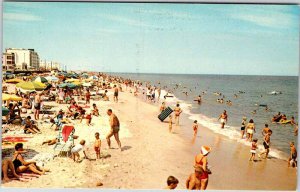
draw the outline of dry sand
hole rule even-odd
[[[45,167],[50,168],[51,172],[27,182],[12,181],[2,185],[2,187],[56,188],[95,188],[98,181],[102,182],[103,186],[97,188],[130,189],[163,189],[166,185],[166,180],[169,175],[173,175],[179,179],[178,189],[185,189],[185,182],[189,174],[193,172],[194,157],[200,149],[203,144],[212,146],[213,150],[208,157],[209,165],[213,166],[208,189],[238,189],[285,190],[296,190],[296,169],[288,168],[285,161],[277,159],[264,160],[253,163],[248,161],[250,153],[248,147],[219,135],[214,134],[204,127],[200,127],[196,141],[193,145],[190,137],[183,134],[185,129],[191,129],[191,122],[186,120],[182,121],[181,126],[173,126],[174,133],[170,134],[168,130],[168,123],[162,123],[157,119],[158,107],[154,105],[147,103],[127,92],[121,92],[119,103],[99,101],[95,102],[100,110],[101,117],[93,117],[92,121],[94,125],[90,127],[86,126],[84,120],[80,125],[78,121],[74,122],[76,130],[75,135],[79,135],[79,139],[75,140],[75,144],[84,138],[87,142],[88,152],[89,157],[96,158],[93,149],[94,135],[96,131],[100,132],[102,143],[102,150],[106,156],[108,154],[112,156],[98,160],[90,161],[85,159],[80,163],[74,163],[71,159],[64,157],[57,157],[45,163]],[[109,130],[108,119],[106,112],[107,108],[112,108],[114,113],[119,117],[121,123],[120,136],[123,148],[122,152],[117,149],[108,149],[105,137]],[[57,134],[48,123],[38,123],[42,128],[43,135],[36,135],[25,144],[25,148],[31,149],[41,154],[53,154],[53,146],[40,145],[43,140],[55,138]],[[117,144],[112,136],[112,147],[117,148]],[[55,105],[57,110],[59,105],[52,102],[47,104]],[[66,104],[59,107],[65,108]]]

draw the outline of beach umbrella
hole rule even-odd
[[[86,87],[89,87],[93,85],[90,83],[83,83],[82,85]]]
[[[39,76],[34,78],[33,77],[32,81],[36,82],[45,83],[49,81],[44,77]]]
[[[98,77],[96,76],[92,76],[88,78],[91,80],[98,80]]]
[[[48,77],[44,77],[49,81],[52,82],[56,82],[60,79],[54,76],[46,76]]]
[[[64,82],[79,82],[81,80],[72,78],[70,79],[68,79]]]
[[[9,109],[8,109],[4,107],[2,107],[2,116],[6,116],[9,112]]]
[[[66,88],[67,87],[73,89],[77,87],[75,84],[71,83],[64,83],[57,85],[61,88]]]
[[[4,82],[8,83],[16,84],[22,82],[23,82],[23,80],[14,78],[15,79],[11,79]]]
[[[16,87],[20,88],[26,91],[39,91],[44,90],[47,86],[43,83],[33,81],[31,82],[22,82],[17,84]]]
[[[14,95],[2,93],[2,100],[5,101],[9,101],[7,100],[14,101],[21,101],[22,99],[22,98],[16,95]]]
[[[83,85],[82,84],[82,82],[76,81],[77,82],[73,82],[71,83],[77,86]]]

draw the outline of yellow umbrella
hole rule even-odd
[[[25,82],[23,80],[19,79],[14,78],[16,79],[11,79],[6,81],[6,83],[11,83],[16,84],[21,82]]]
[[[7,100],[14,101],[21,101],[22,99],[22,98],[15,95],[13,95],[2,93],[2,100],[5,101],[9,101]]]
[[[64,82],[79,82],[81,80],[72,78],[70,79],[68,79]]]
[[[82,84],[82,82],[76,81],[78,82],[74,82],[71,84],[77,85],[77,86]]]
[[[32,82],[23,82],[16,84],[16,87],[20,88],[24,90],[39,91],[43,90],[47,87],[44,83],[38,82],[32,81],[34,82],[30,81]]]

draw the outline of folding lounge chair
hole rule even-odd
[[[60,128],[58,137],[59,141],[54,147],[54,156],[58,150],[57,156],[61,156],[65,155],[69,156],[71,151],[71,149],[74,145],[74,140],[73,136],[75,132],[75,129],[73,125],[64,125]]]

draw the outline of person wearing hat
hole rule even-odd
[[[202,146],[201,149],[200,153],[195,157],[195,166],[199,166],[203,169],[203,173],[200,177],[201,181],[201,189],[204,190],[207,188],[208,182],[208,174],[212,173],[211,172],[207,167],[208,164],[207,159],[207,155],[210,153],[211,149],[210,147],[206,146]]]
[[[241,125],[242,123],[241,128],[241,139],[243,139],[245,132],[246,122],[247,118],[245,117],[244,116],[242,121]]]
[[[204,172],[203,168],[201,166],[197,165],[195,166],[194,167],[194,173],[190,174],[190,175],[186,181],[186,188],[190,190],[199,190],[203,188],[201,188],[202,182],[201,178]]]

